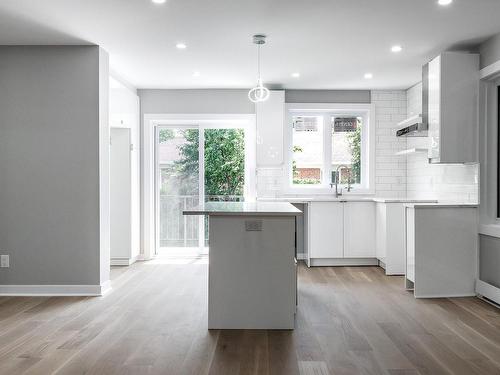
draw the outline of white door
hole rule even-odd
[[[132,211],[131,157],[130,153],[131,137],[130,129],[126,128],[111,128],[110,183],[110,249],[111,259],[115,260],[116,265],[121,259],[125,264],[132,256]]]
[[[375,224],[376,216],[375,203],[371,202],[346,202],[344,205],[344,258],[376,258]]]
[[[310,258],[343,258],[344,235],[343,226],[343,203],[337,202],[312,202],[310,205],[309,231],[310,235],[309,241],[310,245]]]

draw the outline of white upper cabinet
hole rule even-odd
[[[429,111],[429,158],[432,163],[470,163],[478,161],[477,151],[478,115],[478,89],[479,55],[460,52],[444,52],[429,63],[429,93],[428,97]]]
[[[257,167],[276,166],[281,166],[283,163],[283,137],[284,115],[285,93],[283,90],[271,90],[269,100],[256,104],[257,136]]]
[[[369,202],[346,202],[344,205],[344,258],[372,258],[376,257],[375,223],[376,217],[376,210],[375,203]]]

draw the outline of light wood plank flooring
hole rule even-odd
[[[112,291],[103,298],[0,298],[0,374],[259,374],[395,374],[500,374],[500,310],[474,298],[425,300],[415,300],[411,294],[403,290],[402,277],[387,277],[377,267],[314,268],[308,269],[302,265],[299,270],[299,305],[296,331],[208,331],[206,327],[207,291],[207,266],[196,259],[183,262],[161,262],[138,263],[128,268],[113,269]]]

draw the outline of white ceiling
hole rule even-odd
[[[99,44],[110,53],[111,68],[138,88],[248,88],[256,83],[256,50],[250,39],[254,33],[266,33],[269,41],[262,49],[263,78],[266,84],[287,88],[314,89],[333,89],[406,88],[419,81],[421,65],[442,50],[458,44],[473,45],[500,31],[500,0],[455,0],[451,6],[441,8],[435,0],[169,0],[163,5],[154,4],[149,0],[0,0],[0,44],[69,44],[90,43]],[[390,53],[390,46],[400,43],[404,49],[400,54]],[[181,40],[189,46],[184,50],[177,50],[174,45]],[[362,77],[368,71],[375,75],[371,81]],[[302,75],[298,80],[289,75],[296,70]],[[199,70],[202,76],[195,78],[191,75]]]

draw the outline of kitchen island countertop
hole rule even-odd
[[[288,202],[262,202],[206,202],[203,204],[187,209],[183,211],[183,215],[198,215],[221,216],[233,215],[238,216],[297,216],[302,214],[302,211],[298,209]]]

